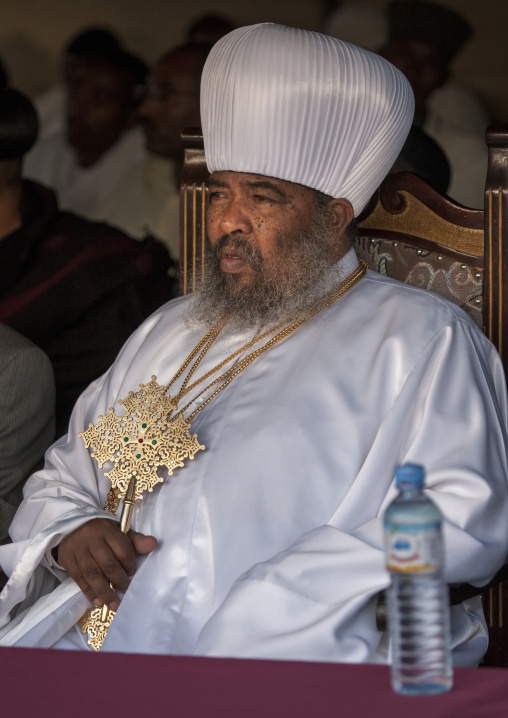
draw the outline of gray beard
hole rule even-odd
[[[264,260],[258,249],[242,236],[226,235],[218,239],[214,249],[207,243],[205,254],[206,270],[204,283],[184,315],[184,322],[191,328],[210,328],[225,315],[229,315],[227,330],[233,332],[272,326],[297,320],[306,314],[310,307],[337,284],[337,274],[329,271],[336,261],[336,238],[330,230],[330,212],[326,207],[317,209],[306,230],[287,233],[278,237],[276,260]],[[238,286],[239,275],[220,271],[220,251],[226,245],[247,262],[254,271],[253,279],[245,286]]]

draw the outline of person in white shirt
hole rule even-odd
[[[143,156],[143,140],[137,124],[136,109],[146,70],[144,65],[139,59],[119,48],[107,47],[93,56],[79,57],[67,74],[67,93],[65,126],[43,137],[25,158],[24,175],[51,188],[57,193],[61,208],[94,219],[102,219],[100,208],[129,168]]]
[[[179,259],[179,182],[183,159],[183,147],[180,133],[187,127],[200,126],[199,95],[201,72],[212,45],[189,44],[175,48],[162,56],[147,75],[144,98],[139,108],[139,118],[144,135],[147,154],[132,166],[101,207],[101,218],[122,229],[135,238],[141,239],[150,235],[163,242],[174,260]]]

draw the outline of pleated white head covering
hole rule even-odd
[[[333,197],[347,198],[353,206],[356,217],[395,161],[410,129],[414,110],[414,97],[408,81],[395,67],[377,55],[345,42],[318,33],[272,24],[258,24],[237,29],[222,38],[212,49],[204,68],[201,87],[201,116],[207,165],[210,171],[234,171],[269,176],[308,186]]]

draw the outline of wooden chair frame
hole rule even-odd
[[[181,134],[184,147],[184,161],[180,184],[180,294],[185,295],[193,292],[202,281],[204,276],[206,233],[206,208],[208,201],[208,189],[206,184],[209,175],[206,165],[203,146],[203,138],[200,128],[188,128]]]

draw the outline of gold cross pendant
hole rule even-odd
[[[158,467],[165,466],[170,476],[177,467],[183,467],[185,459],[192,459],[198,451],[206,448],[197,441],[197,434],[191,435],[189,431],[191,424],[180,415],[171,420],[171,415],[177,408],[163,386],[157,384],[156,377],[152,376],[150,383],[140,385],[140,389],[135,393],[131,391],[126,399],[118,401],[125,409],[125,416],[117,416],[112,407],[106,416],[100,416],[96,425],[90,424],[86,431],[79,434],[84,440],[86,448],[92,447],[94,451],[91,455],[101,468],[108,460],[114,464],[113,468],[105,474],[112,482],[105,508],[116,515],[120,499],[124,498],[120,523],[120,527],[124,534],[128,532],[135,500],[142,498],[144,490],[151,492],[156,484],[164,480],[158,473]],[[104,606],[91,611],[87,610],[80,620],[83,633],[88,633],[88,643],[98,652],[116,613]]]
[[[117,402],[126,409],[124,416],[117,416],[112,407],[106,416],[100,416],[96,425],[90,423],[87,430],[78,434],[84,439],[86,448],[93,447],[92,457],[96,459],[100,468],[108,461],[114,462],[113,469],[105,474],[110,479],[112,489],[116,491],[119,498],[124,497],[131,477],[136,476],[137,480],[135,500],[141,498],[145,490],[151,492],[156,484],[164,480],[157,473],[158,467],[165,466],[171,476],[175,468],[182,467],[186,458],[193,459],[196,453],[205,447],[198,442],[196,434],[189,434],[190,424],[180,414],[171,420],[171,415],[177,408],[163,386],[157,384],[156,377],[152,376],[150,383],[140,385],[140,389],[135,393],[131,391],[127,398]]]

